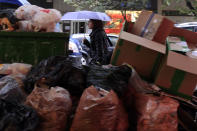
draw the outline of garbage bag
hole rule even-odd
[[[127,96],[131,96],[126,99],[124,99],[131,103],[133,103],[129,105],[131,111],[129,115],[131,117],[130,120],[131,125],[136,125],[137,130],[140,131],[177,131],[178,127],[178,119],[177,112],[179,104],[178,102],[166,96],[163,96],[158,93],[159,89],[155,86],[148,83],[142,80],[137,73],[133,69],[133,74],[129,81],[129,89],[127,92]],[[136,117],[135,119],[133,118]]]
[[[7,75],[0,74],[0,79],[6,76]]]
[[[40,122],[39,126],[37,130],[44,131],[64,131],[66,128],[68,115],[69,115],[72,105],[72,103],[68,91],[64,89],[59,87],[55,87],[50,89],[46,88],[40,88],[36,87],[28,97],[27,96],[26,104],[32,107],[36,110],[40,117]]]
[[[4,75],[15,74],[16,75],[17,74],[21,74],[26,75],[30,70],[32,66],[33,65],[28,64],[18,63],[14,63],[12,64],[0,64],[0,74],[6,74]]]
[[[2,9],[4,10],[0,10],[0,18],[8,18],[8,20],[9,20],[11,24],[15,24],[19,21],[18,20],[15,16],[14,14],[15,10],[15,9]]]
[[[16,10],[13,9],[3,9],[5,10],[0,10],[0,31],[12,31],[16,29],[17,28],[16,24],[18,20],[14,15],[14,11]]]
[[[34,31],[34,27],[31,21],[27,21],[23,20],[24,21],[19,21],[18,24],[18,29],[19,31],[28,32],[33,32]]]
[[[96,87],[99,87],[109,91],[112,89],[117,93],[119,97],[123,96],[128,85],[128,82],[132,72],[132,69],[126,65],[118,66],[120,67],[114,66],[104,67],[95,65],[91,65],[89,70],[87,78],[87,87],[91,86],[92,85]]]
[[[3,131],[34,131],[36,128],[39,122],[39,118],[35,110],[34,110],[30,107],[22,105],[9,102],[6,101],[2,99],[0,99],[0,130]]]
[[[0,98],[3,99],[4,99],[11,102],[20,103],[24,102],[26,98],[27,94],[25,92],[23,87],[24,87],[23,81],[25,77],[24,75],[8,75],[0,79]]]
[[[128,126],[128,117],[116,94],[113,90],[109,92],[101,88],[96,89],[96,88],[92,86],[88,88],[87,88],[82,95],[79,105],[78,105],[76,113],[72,124],[71,131],[126,131]]]
[[[78,65],[77,65],[68,58],[64,56],[53,56],[42,61],[37,65],[33,67],[29,73],[28,73],[24,82],[25,86],[25,91],[30,94],[34,87],[34,84],[38,81],[40,81],[40,83],[44,83],[50,87],[60,86],[66,89],[70,92],[71,95],[81,96],[81,95],[83,91],[86,87],[86,72],[84,68],[82,67],[78,67]]]
[[[138,115],[138,119],[137,130],[142,131],[148,131],[146,130],[156,131],[160,130],[161,131],[177,131],[178,127],[178,122],[177,111],[179,104],[174,100],[168,97],[164,96],[159,96],[161,97],[151,95],[143,94],[136,94],[135,96],[136,102],[135,102]]]
[[[55,9],[46,9],[39,7],[35,5],[26,5],[19,7],[15,12],[17,18],[23,20],[27,21],[32,24],[32,28],[33,27],[31,31],[35,31],[36,32],[40,31],[49,32],[54,32],[55,30],[56,23],[60,21],[61,17],[61,13]]]

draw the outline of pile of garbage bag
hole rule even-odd
[[[54,9],[46,9],[39,7],[35,5],[24,5],[15,10],[13,9],[8,9],[0,10],[0,31],[16,31],[35,32],[55,32],[55,28],[57,23],[60,21],[61,17],[62,17],[60,12],[58,10]]]
[[[135,129],[138,130],[168,130],[173,131],[178,129],[178,117],[177,112],[179,104],[177,101],[169,97],[157,94],[158,92],[157,88],[143,81],[131,67],[127,65],[115,66],[109,65],[103,66],[93,65],[89,66],[77,65],[76,61],[64,56],[53,56],[43,60],[38,64],[33,66],[21,63],[13,64],[3,64],[4,70],[0,70],[2,77],[0,80],[0,102],[4,103],[4,106],[13,105],[8,108],[2,108],[2,113],[5,112],[9,115],[9,111],[14,112],[16,111],[16,116],[7,118],[4,113],[5,118],[1,120],[3,121],[0,125],[0,129],[5,130],[8,128],[21,130],[25,130],[29,126],[29,130],[52,131],[60,131],[64,130],[69,131],[93,131],[126,131]],[[11,118],[10,124],[5,123]],[[18,112],[18,108],[23,108],[23,109]],[[20,116],[21,111],[25,114],[21,115]],[[24,120],[27,124],[23,124]],[[34,122],[33,125],[29,123]],[[31,112],[26,115],[27,112]],[[9,124],[12,127],[8,127]]]

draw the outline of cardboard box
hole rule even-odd
[[[165,45],[160,43],[163,43],[164,43],[167,37],[170,33],[173,28],[174,24],[172,21],[168,20],[162,16],[153,13],[149,11],[143,11],[140,16],[136,23],[134,25],[128,24],[125,25],[123,30],[127,32],[121,32],[118,42],[112,56],[111,63],[111,64],[116,65],[120,65],[124,63],[127,63],[133,66],[140,75],[140,76],[149,81],[153,82],[155,77],[157,73],[158,68],[163,57],[163,54],[165,54],[166,49]],[[157,41],[153,42],[152,40]],[[126,33],[128,32],[132,32],[130,33]]]
[[[194,59],[182,54],[169,50],[167,55],[163,64],[161,65],[160,70],[156,78],[155,83],[157,85],[161,88],[169,93],[188,99],[191,99],[193,94],[193,92],[197,85],[197,59]],[[195,47],[197,42],[197,34],[193,32],[185,30],[184,29],[174,28],[171,34],[171,35],[176,36],[183,37],[186,39],[188,47]],[[194,39],[195,37],[195,41]]]
[[[184,37],[184,38],[186,41],[190,49],[197,48],[197,33],[187,30],[175,27],[174,27],[171,32],[170,35],[171,36],[173,36]]]
[[[137,36],[133,34],[122,31],[119,37],[120,39],[118,43],[117,44],[112,56],[111,64],[116,65],[122,65],[123,63],[127,63],[133,66],[138,73],[139,73],[141,77],[145,78],[147,80],[153,81],[156,74],[161,61],[163,56],[166,52],[166,46],[150,40]]]
[[[171,21],[160,15],[153,13],[149,11],[142,11],[142,12],[134,25],[131,33],[145,38],[151,40],[164,44],[165,44],[166,37],[169,35],[174,26],[174,22]]]
[[[164,63],[163,63],[159,72],[156,79],[155,84],[160,87],[164,90],[171,94],[179,96],[187,99],[191,99],[194,90],[197,84],[197,59],[194,59],[184,55],[171,51],[170,52],[169,50],[168,55]]]

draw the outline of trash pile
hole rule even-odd
[[[174,27],[174,23],[164,17],[154,13],[146,11],[142,11],[136,23],[126,23],[123,30],[120,34],[120,37],[112,56],[111,63],[113,65],[119,66],[125,63],[127,63],[133,67],[140,76],[140,77],[149,82],[159,87],[160,92],[165,91],[164,95],[178,100],[180,105],[177,112],[184,112],[179,114],[178,118],[182,126],[188,130],[197,130],[197,125],[196,121],[197,117],[197,106],[194,104],[197,103],[195,93],[197,89],[197,52],[196,54],[197,46],[197,34],[193,32],[183,29]],[[177,116],[173,115],[177,110],[178,105],[172,101],[171,101],[166,98],[156,98],[149,95],[148,96],[140,94],[134,93],[134,100],[137,104],[137,114],[140,114],[138,123],[140,126],[136,128],[139,130],[154,130],[161,124],[161,127],[169,127],[167,121],[171,121],[171,123],[177,123]],[[159,119],[163,117],[163,114],[172,112],[170,116],[165,115],[165,119],[161,120],[166,124],[162,125],[159,121]],[[169,112],[163,112],[160,109],[160,105],[165,110],[166,100],[169,104],[167,107]],[[149,113],[160,116],[159,118],[149,117]],[[147,84],[141,83],[141,85],[148,88]],[[135,90],[140,90],[141,86],[136,86],[139,87]],[[170,129],[175,130],[176,128],[172,126]],[[158,115],[157,112],[158,109],[161,111]],[[164,128],[159,130],[169,130]],[[146,113],[146,108],[148,108],[148,112]],[[157,123],[155,126],[152,122]],[[186,122],[190,120],[190,124]],[[156,104],[155,101],[159,101]],[[187,119],[186,116],[190,116]],[[143,109],[141,112],[141,108]],[[168,120],[165,122],[163,121]]]
[[[61,13],[55,9],[46,9],[39,7],[35,5],[22,5],[24,6],[20,6],[17,10],[11,9],[0,10],[0,31],[16,31],[35,32],[54,32],[55,30],[56,23],[57,23],[60,21],[61,17]]]
[[[174,28],[173,23],[162,16],[149,12],[143,11],[138,20],[135,24],[129,23],[125,23],[124,31],[120,34],[120,38],[114,51],[111,61],[111,65],[102,65],[104,66],[92,65],[86,66],[78,65],[76,61],[66,56],[52,56],[33,66],[21,63],[5,64],[0,64],[0,107],[1,111],[0,126],[0,131],[9,130],[52,131],[130,131],[134,130],[145,131],[162,131],[193,130],[197,130],[197,124],[195,121],[195,117],[197,110],[197,106],[191,102],[193,90],[197,83],[196,74],[196,69],[191,66],[187,69],[185,61],[194,66],[196,64],[196,60],[185,55],[189,50],[191,45],[195,41],[185,34],[189,33],[197,39],[197,34],[190,32],[180,29]],[[186,40],[174,38],[176,36],[185,38]],[[20,17],[25,19],[29,17],[21,15]],[[189,43],[187,49],[184,43]],[[173,43],[176,39],[179,43]],[[177,44],[183,46],[177,48]],[[38,10],[42,9],[34,7]]]
[[[138,121],[137,129],[142,130],[157,129],[165,125],[166,129],[170,128],[174,130],[178,127],[177,116],[178,102],[166,96],[156,96],[153,94],[148,94],[144,93],[133,94],[133,90],[135,90],[138,83],[136,80],[130,80],[139,78],[139,83],[142,81],[135,71],[129,65],[125,64],[118,66],[107,65],[103,66],[94,65],[88,66],[76,65],[75,61],[64,56],[52,56],[40,62],[39,64],[32,67],[30,65],[17,63],[2,65],[3,69],[0,73],[5,75],[0,80],[0,100],[9,105],[11,104],[13,109],[17,113],[17,108],[24,107],[22,111],[25,112],[31,111],[31,117],[22,117],[21,121],[16,121],[8,127],[6,125],[2,125],[2,129],[13,128],[22,130],[26,130],[27,127],[23,121],[30,123],[35,119],[35,123],[30,126],[30,130],[51,131],[59,131],[63,130],[78,131],[90,131],[94,130],[99,131],[103,130],[110,131],[125,131],[130,130],[132,121],[131,119],[135,118],[134,122]],[[149,84],[140,88],[153,91],[153,88],[146,88]],[[135,114],[140,114],[136,118],[131,114],[131,110]],[[6,119],[2,119],[2,124],[8,121]],[[149,110],[150,102],[152,107],[151,113]],[[151,125],[144,124],[145,119]],[[6,109],[2,108],[2,112],[8,112]],[[20,119],[19,116],[9,119]],[[17,70],[15,65],[22,68]],[[20,107],[15,108],[15,104]],[[6,67],[12,67],[10,68],[4,68]]]

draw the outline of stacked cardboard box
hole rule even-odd
[[[184,41],[183,39],[184,37],[186,43],[188,44],[189,48],[193,48],[197,42],[197,34],[183,29],[175,28],[173,22],[169,20],[162,16],[153,13],[148,11],[143,11],[134,25],[128,24],[127,25],[120,35],[119,40],[114,51],[111,61],[111,64],[116,65],[120,65],[124,63],[127,63],[133,66],[138,73],[139,73],[141,77],[151,82],[155,82],[155,84],[172,94],[180,96],[185,98],[190,99],[193,91],[197,84],[197,60],[176,52],[173,50],[169,50],[166,45],[166,38],[170,35],[174,36],[181,37],[182,43],[178,43],[182,45]]]
[[[173,22],[160,15],[153,13],[149,11],[143,11],[139,17],[136,23],[132,26],[128,25],[127,23],[126,29],[128,27],[132,27],[132,29],[127,29],[131,32],[129,33],[123,31],[120,35],[120,38],[118,42],[112,57],[111,63],[114,65],[120,65],[123,63],[127,63],[133,66],[142,77],[148,80],[153,81],[157,71],[160,63],[166,51],[165,46],[165,40],[170,33],[173,28],[174,24]]]
[[[183,47],[181,52],[180,48],[176,49],[174,49],[170,48],[170,44],[168,40],[167,41],[168,49],[168,53],[165,57],[162,64],[161,63],[160,69],[156,77],[155,84],[162,88],[164,90],[174,95],[177,95],[187,99],[191,99],[191,97],[193,94],[193,92],[197,85],[197,59],[194,59],[187,56],[184,53],[188,51],[187,47]],[[172,34],[170,35],[174,36],[178,36],[183,38],[187,40],[185,41],[191,50],[197,43],[197,34],[193,32],[182,29],[176,28],[174,28]],[[189,34],[194,37],[188,37]]]

